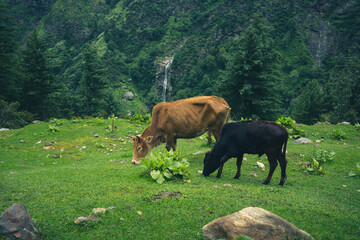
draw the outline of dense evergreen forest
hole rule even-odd
[[[310,124],[320,121],[338,122],[342,121],[359,122],[360,112],[360,0],[271,0],[187,0],[177,1],[161,0],[157,1],[143,0],[0,0],[0,95],[1,127],[18,127],[34,119],[63,118],[94,116],[106,117],[112,114],[123,117],[129,114],[150,112],[154,105],[165,100],[170,101],[200,95],[217,95],[225,98],[232,107],[232,119],[249,118],[273,120],[281,116],[290,116],[300,123]]]

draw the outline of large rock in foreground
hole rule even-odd
[[[0,233],[4,235],[9,238],[21,239],[32,240],[37,240],[41,239],[40,235],[35,225],[32,220],[30,215],[25,206],[20,204],[14,204],[4,211],[0,218]]]
[[[313,239],[309,234],[304,231],[299,229],[288,221],[270,212],[258,207],[249,207],[243,209],[240,211],[227,216],[216,219],[203,227],[202,231],[205,240],[225,239],[232,239],[241,235],[244,235],[250,237],[255,240],[261,240],[266,239],[266,240],[299,239]]]

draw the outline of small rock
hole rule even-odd
[[[202,151],[197,151],[199,152],[192,153],[192,155],[204,154],[206,152]]]
[[[204,172],[201,170],[196,171],[200,174],[202,174]]]
[[[21,143],[22,143],[26,142],[23,140],[18,141]]]
[[[316,140],[316,143],[321,143],[323,141],[321,140]]]
[[[265,165],[262,163],[258,161],[256,163],[258,167],[259,167],[263,170],[265,170]]]
[[[297,164],[300,166],[311,166],[311,163],[307,162],[301,162]]]
[[[31,123],[36,124],[38,124],[42,121],[38,120],[35,120]]]
[[[86,147],[86,146],[83,146],[78,150],[81,151],[87,148]]]
[[[232,187],[232,184],[225,184],[222,186],[227,187]]]
[[[348,122],[344,122],[346,121],[338,123],[338,125],[352,125]]]
[[[250,176],[256,178],[258,176],[254,173],[250,174]]]
[[[141,211],[137,211],[137,214],[141,216],[142,214],[142,212]]]
[[[97,217],[90,215],[86,217],[81,217],[75,218],[77,219],[73,222],[76,224],[78,224],[82,222],[90,221],[94,221],[98,220],[98,217]]]
[[[243,161],[247,161],[247,157],[246,159],[244,156]]]
[[[347,185],[342,185],[343,188],[347,188]]]
[[[105,208],[94,208],[92,211],[92,213],[96,214],[100,213],[105,214],[106,210]]]
[[[0,131],[7,131],[11,129],[8,128],[0,128]]]
[[[94,137],[99,138],[99,135],[97,134],[95,134]]]
[[[312,143],[313,141],[309,139],[305,138],[300,138],[292,142],[294,144],[299,144]]]

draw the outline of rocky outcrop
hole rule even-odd
[[[249,237],[255,240],[274,240],[299,239],[313,239],[309,234],[304,231],[299,229],[288,221],[272,213],[261,208],[255,207],[249,207],[227,216],[216,219],[203,227],[203,236],[205,240],[226,239],[231,240],[242,235]]]
[[[171,93],[170,76],[170,66],[173,62],[174,56],[171,57],[166,57],[161,61],[157,61],[155,62],[156,70],[156,85],[159,95],[162,95],[162,100],[165,101],[171,98]]]
[[[20,204],[14,204],[4,211],[0,218],[0,232],[4,235],[9,238],[21,239],[32,240],[37,240],[41,239],[40,234],[38,231],[36,226],[32,220],[30,215],[25,206]]]

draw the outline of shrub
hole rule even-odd
[[[141,114],[135,114],[131,116],[130,115],[129,119],[131,123],[136,123],[138,124],[143,123],[150,124],[150,123],[152,119],[150,114],[143,115]]]
[[[330,134],[332,138],[339,140],[343,140],[347,138],[346,134],[345,133],[342,129],[336,129],[332,131],[331,134]]]
[[[285,127],[286,127],[291,138],[297,139],[305,136],[305,134],[304,130],[303,130],[297,126],[295,121],[289,117],[280,117],[282,118],[278,118],[276,122],[277,123]]]
[[[359,123],[355,123],[354,127],[356,131],[359,131],[360,129],[360,124]]]
[[[21,105],[17,102],[11,102],[9,103],[3,100],[0,100],[0,127],[13,128],[20,128],[25,126],[33,121],[33,115],[30,113],[26,111],[19,111],[18,109]]]
[[[161,184],[167,179],[175,179],[188,178],[190,174],[188,170],[189,164],[186,158],[180,160],[179,152],[175,151],[175,152],[171,150],[170,152],[160,153],[154,153],[152,151],[148,157],[141,159],[142,165],[145,169],[146,174],[149,174],[157,183]]]

